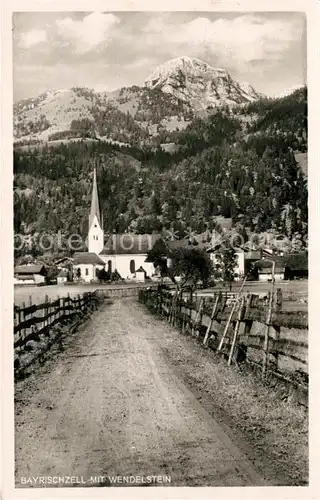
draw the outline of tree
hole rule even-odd
[[[237,263],[237,258],[235,250],[231,247],[225,249],[217,255],[217,269],[221,271],[221,273],[223,280],[229,283],[229,288],[231,292],[232,287],[232,283],[236,275],[235,270]]]
[[[208,280],[212,273],[212,263],[207,253],[203,249],[183,247],[172,252],[172,271],[175,276],[180,276],[181,280],[177,285],[181,292],[182,290],[187,288],[190,292],[190,299],[192,302],[192,295],[199,281],[206,287]]]
[[[47,270],[46,278],[46,282],[49,283],[55,280],[56,280],[57,276],[58,276],[59,272],[56,266],[50,266]]]
[[[158,239],[151,250],[147,254],[146,262],[152,262],[155,268],[159,268],[161,278],[168,277],[176,284],[176,281],[172,272],[172,269],[169,268],[167,259],[169,254],[169,251],[163,239]]]
[[[110,273],[108,273],[105,268],[101,269],[97,269],[96,271],[96,275],[99,281],[101,282],[105,282],[110,279]]]

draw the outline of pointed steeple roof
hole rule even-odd
[[[101,227],[101,222],[99,206],[98,193],[97,186],[96,173],[96,169],[94,169],[93,186],[92,192],[91,207],[89,219],[89,227],[91,227],[94,217],[96,216],[99,222],[99,223]]]

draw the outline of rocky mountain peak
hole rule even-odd
[[[249,84],[243,85],[233,79],[226,69],[220,68],[214,68],[205,62],[199,59],[187,56],[182,56],[168,61],[157,67],[145,81],[145,86],[152,89],[161,89],[163,92],[168,93],[183,101],[190,103],[192,107],[199,110],[205,109],[209,106],[215,106],[223,104],[239,104],[251,101],[261,97]]]

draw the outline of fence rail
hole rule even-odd
[[[306,386],[308,381],[308,316],[306,311],[282,311],[282,294],[276,291],[274,298],[270,301],[270,292],[267,299],[261,299],[258,295],[248,294],[241,296],[230,302],[227,295],[220,292],[215,293],[210,297],[200,297],[192,303],[182,296],[158,289],[160,290],[141,290],[139,294],[139,300],[155,312],[166,318],[171,324],[180,328],[182,332],[189,332],[200,340],[205,346],[223,354],[228,358],[228,363],[246,361],[260,368],[264,377],[268,372],[283,378],[289,377],[290,381]]]
[[[47,295],[44,303],[26,306],[24,302],[23,307],[14,306],[14,348],[20,348],[30,340],[37,340],[40,334],[45,333],[49,329],[58,323],[62,323],[71,319],[80,312],[86,312],[92,306],[96,306],[98,300],[96,292],[90,292],[71,298],[70,296],[58,298],[52,301],[49,300]]]

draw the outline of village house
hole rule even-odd
[[[152,277],[155,273],[155,269],[152,262],[146,262],[147,253],[153,246],[156,240],[160,238],[160,234],[144,234],[140,235],[127,233],[123,234],[112,234],[105,239],[103,227],[103,220],[100,212],[98,196],[98,191],[96,175],[96,169],[94,171],[91,207],[89,218],[88,243],[88,252],[78,252],[74,254],[74,258],[73,269],[74,279],[82,279],[87,282],[96,281],[97,277],[96,274],[98,269],[104,269],[109,273],[118,273],[122,279],[134,280],[141,279],[141,275],[137,277],[137,270],[142,267],[146,277]]]
[[[62,269],[57,276],[57,284],[63,284],[67,282],[68,280],[68,271]]]
[[[271,257],[264,257],[255,263],[258,269],[259,281],[265,282],[272,281],[273,277],[273,267],[274,269],[274,277],[275,281],[281,281],[285,279],[285,266],[283,258],[279,256],[273,256]]]
[[[65,283],[65,282],[74,280],[73,279],[73,259],[70,257],[64,256],[66,257],[61,257],[57,259],[54,261],[54,265],[60,273],[57,276],[57,284]]]
[[[42,264],[28,264],[24,265],[18,266],[14,269],[14,284],[36,284],[45,283],[46,278],[47,274],[47,268]]]
[[[92,252],[78,252],[74,254],[74,280],[79,280],[87,282],[97,281],[97,270],[104,269],[105,263],[96,253]]]

